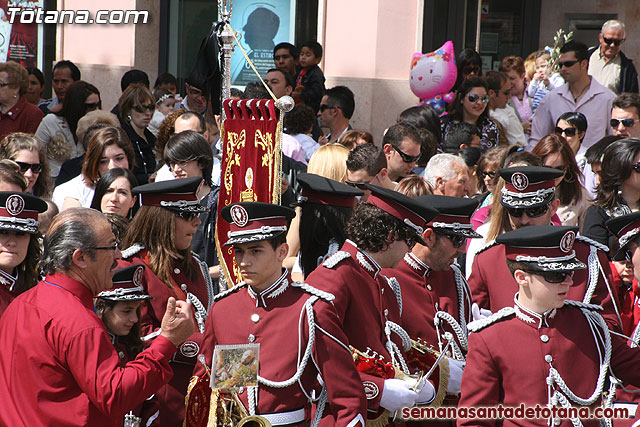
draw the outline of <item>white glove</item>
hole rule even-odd
[[[478,303],[473,303],[471,308],[473,320],[475,321],[483,319],[488,317],[492,315],[492,312],[489,310],[480,308],[477,304]]]
[[[456,395],[460,393],[462,376],[465,362],[447,358],[449,365],[449,376],[447,390],[448,394]]]
[[[385,379],[384,385],[380,402],[380,406],[392,412],[392,413],[402,408],[414,406],[416,401],[419,397],[419,393],[411,389],[412,383],[398,379]]]
[[[425,383],[421,390],[417,399],[416,400],[416,404],[422,405],[430,403],[435,397],[436,393],[432,383],[425,379]]]

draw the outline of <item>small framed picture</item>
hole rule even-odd
[[[242,387],[257,386],[258,382],[259,352],[259,344],[240,344],[236,345],[216,345],[214,349],[213,360],[213,374],[211,377],[211,389],[217,389],[235,390]]]

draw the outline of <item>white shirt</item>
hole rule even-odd
[[[489,111],[490,118],[499,122],[503,129],[507,140],[510,145],[526,145],[527,138],[525,136],[523,127],[513,108],[509,106]]]
[[[65,199],[70,198],[77,200],[84,207],[90,207],[96,188],[87,186],[84,180],[84,176],[81,174],[74,178],[54,188],[52,196],[52,200],[61,212]]]
[[[472,271],[473,262],[476,254],[483,248],[487,245],[486,237],[488,233],[490,226],[490,222],[488,219],[485,223],[476,229],[476,232],[482,235],[484,237],[480,238],[468,239],[469,243],[467,250],[467,254],[465,264],[465,270],[466,278],[468,279]]]
[[[221,165],[220,160],[216,157],[214,157],[213,160],[212,174],[211,176],[212,184],[216,186],[220,186],[221,170]],[[158,171],[156,175],[155,182],[167,181],[175,178],[168,165],[164,164]]]
[[[35,136],[46,146],[52,179],[58,176],[61,165],[68,160],[82,155],[85,151],[81,143],[76,144],[66,119],[51,113],[43,118],[35,134]]]

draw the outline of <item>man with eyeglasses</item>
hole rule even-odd
[[[609,122],[611,118],[611,106],[616,95],[588,74],[589,58],[587,46],[579,42],[571,41],[564,44],[560,51],[559,65],[561,74],[566,83],[548,93],[542,100],[537,109],[533,120],[531,136],[528,142],[528,148],[532,149],[541,138],[553,132],[559,117],[563,114],[569,112],[580,112],[587,118],[588,126],[582,144],[586,149],[593,145],[603,136],[611,133]]]
[[[94,312],[93,298],[102,291],[112,288],[113,270],[121,256],[109,223],[99,211],[86,208],[66,210],[55,217],[45,237],[43,267],[47,275],[44,280],[15,299],[5,312],[0,323],[0,343],[4,350],[0,354],[0,398],[2,402],[0,425],[118,425],[127,413],[155,393],[173,377],[169,363],[180,344],[192,334],[194,322],[190,304],[170,298],[160,314],[164,314],[160,334],[135,360],[120,368],[120,359],[102,322]]]
[[[186,79],[185,84],[186,95],[181,102],[177,102],[174,107],[174,110],[184,109],[188,111],[192,111],[204,115],[207,107],[207,86],[206,81],[200,78],[196,75],[192,74]]]
[[[500,232],[551,224],[551,218],[558,208],[559,201],[556,197],[555,180],[562,176],[563,172],[554,168],[531,166],[519,166],[499,170],[499,174],[506,181],[499,200],[504,212],[504,224]],[[505,256],[504,247],[491,242],[480,249],[472,242],[469,247],[466,266],[469,286],[473,296],[473,301],[482,309],[488,310],[494,313],[501,309],[512,305],[517,286],[503,261]],[[589,265],[589,269],[577,272],[567,298],[602,305],[604,309],[603,315],[612,328],[619,329],[620,321],[613,291],[607,284],[614,283],[607,255],[608,250],[605,246],[583,236],[578,236],[574,246],[577,258]],[[479,227],[478,232],[482,233]]]
[[[326,90],[321,100],[320,107],[317,114],[319,121],[321,127],[329,128],[330,132],[325,136],[320,137],[318,141],[320,145],[339,142],[341,137],[348,131],[352,129],[349,121],[353,114],[355,107],[355,101],[353,92],[345,86],[337,86]]]
[[[623,138],[640,138],[640,96],[636,93],[623,93],[614,100],[611,115],[610,124],[614,134]]]
[[[388,176],[390,180],[396,182],[410,174],[421,154],[421,139],[417,129],[408,124],[402,123],[398,123],[393,125],[388,129],[383,138],[383,148],[387,161]]]
[[[640,373],[637,366],[640,354],[638,349],[629,348],[624,339],[610,331],[601,307],[586,303],[572,295],[572,290],[579,285],[577,276],[588,267],[580,258],[576,247],[578,227],[552,226],[536,226],[519,229],[499,236],[495,242],[502,247],[503,257],[495,266],[506,269],[512,281],[499,284],[512,290],[509,303],[499,312],[480,322],[473,322],[469,327],[469,350],[461,388],[460,406],[465,408],[480,407],[517,407],[524,404],[530,414],[527,420],[502,419],[498,420],[458,419],[457,426],[535,425],[566,426],[577,425],[598,426],[602,420],[587,417],[579,413],[581,420],[552,412],[550,417],[532,409],[537,407],[558,409],[562,407],[585,408],[590,415],[595,407],[606,406],[607,377],[611,374],[633,385],[640,385]]]
[[[392,190],[394,190],[397,184],[391,181],[388,177],[387,162],[383,149],[372,144],[361,144],[351,150],[347,159],[347,178],[345,183],[349,185],[363,190],[365,194],[359,199],[366,201],[370,193],[365,187],[365,183],[375,185]]]
[[[405,256],[395,269],[382,269],[382,274],[396,279],[400,285],[402,301],[401,325],[413,340],[419,339],[441,351],[451,342],[446,358],[449,368],[448,382],[440,381],[440,386],[446,388],[438,395],[447,396],[444,401],[445,406],[456,406],[459,389],[467,344],[466,324],[471,321],[471,294],[464,276],[457,265],[453,264],[457,256],[465,252],[467,238],[477,238],[482,237],[473,230],[470,219],[478,204],[477,200],[433,195],[428,195],[415,199],[437,210],[439,214],[428,223],[421,235],[425,245],[418,243]],[[446,425],[456,425],[450,422]]]
[[[621,46],[626,39],[625,28],[625,24],[617,20],[609,20],[604,23],[598,36],[599,40],[599,46],[592,47],[589,51],[589,67],[588,72],[592,76],[600,83],[605,86],[618,95],[625,92],[634,93],[639,93],[638,79],[638,75],[635,67],[632,61],[621,52]]]
[[[489,71],[484,77],[487,83],[489,99],[489,115],[491,119],[498,122],[502,127],[503,131],[500,135],[504,135],[508,143],[511,145],[517,144],[522,146],[526,144],[526,139],[521,121],[516,114],[515,109],[507,105],[511,95],[511,90],[512,84],[506,73],[495,71]]]

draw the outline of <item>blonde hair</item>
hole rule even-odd
[[[120,122],[115,114],[101,110],[95,110],[90,112],[89,112],[79,119],[77,126],[76,133],[77,140],[82,143],[84,142],[84,135],[90,126],[101,123],[116,127],[120,127]]]
[[[538,51],[535,51],[528,55],[526,59],[524,61],[525,73],[529,82],[532,80],[535,73],[536,65],[536,60],[538,55]]]
[[[425,182],[423,178],[418,175],[413,174],[407,176],[399,181],[396,187],[396,191],[409,197],[414,198],[433,194],[429,185]]]
[[[309,161],[308,165],[307,172],[319,175],[336,181],[343,182],[346,180],[346,174],[347,168],[346,164],[349,154],[349,150],[344,146],[338,143],[331,143],[320,147],[314,152]]]

